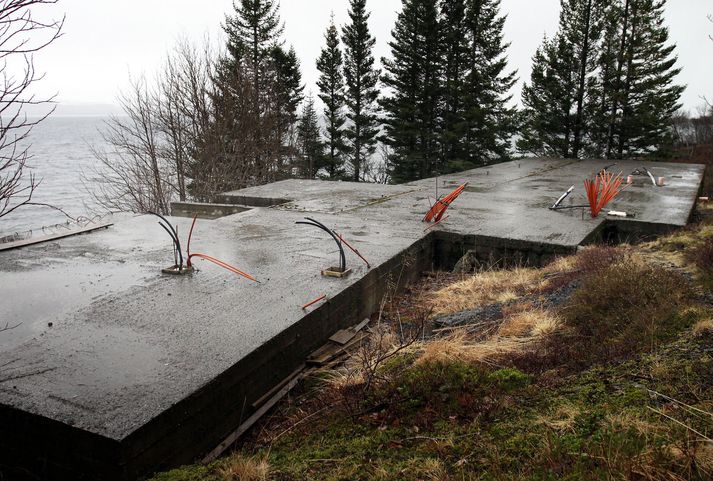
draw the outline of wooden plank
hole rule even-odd
[[[329,341],[333,342],[340,345],[344,345],[348,343],[355,337],[357,333],[363,329],[369,322],[369,319],[365,319],[360,323],[355,326],[345,329],[339,331],[329,338]]]
[[[215,448],[202,459],[204,463],[212,462],[220,456],[244,434],[266,413],[273,407],[288,393],[296,386],[298,382],[316,370],[316,367],[308,367],[304,364],[259,399],[252,404],[253,408],[260,406],[252,415]],[[349,349],[364,339],[368,334],[360,331],[371,321],[367,318],[355,326],[347,330],[351,332],[351,338],[344,346],[329,342],[309,356],[307,364],[315,364],[322,367],[341,355],[347,353]]]
[[[328,339],[332,342],[341,345],[347,344],[355,335],[355,332],[348,330],[340,330]]]
[[[113,222],[86,227],[79,229],[46,236],[38,238],[33,238],[11,242],[3,244],[0,244],[0,251],[5,251],[19,248],[43,243],[74,236],[89,233],[101,229],[107,228],[113,225]]]
[[[277,392],[281,389],[297,376],[299,376],[306,367],[307,365],[303,364],[298,368],[291,374],[276,385],[260,398],[252,404],[252,408],[258,408],[263,404]]]
[[[273,407],[288,393],[292,390],[303,377],[313,370],[309,368],[307,371],[295,377],[290,381],[233,432],[215,448],[203,458],[203,463],[210,463],[220,456],[231,446],[246,432],[267,412]]]
[[[322,367],[338,356],[348,351],[351,347],[364,339],[368,335],[365,333],[358,333],[349,343],[343,346],[340,346],[333,343],[329,343],[323,346],[310,356],[307,361],[307,364],[315,366]]]

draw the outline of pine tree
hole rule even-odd
[[[373,49],[375,42],[369,31],[367,22],[370,14],[366,10],[366,0],[350,0],[350,23],[343,28],[342,36],[345,46],[345,70],[346,90],[345,101],[347,108],[347,117],[350,123],[344,132],[348,141],[347,150],[353,171],[352,175],[353,181],[361,181],[361,171],[363,164],[374,152],[379,130],[376,113],[376,104],[379,94],[377,88],[379,73],[374,66]]]
[[[616,22],[620,41],[614,66],[612,54],[602,58],[602,72],[616,72],[603,78],[602,82],[611,86],[611,91],[604,97],[610,100],[605,103],[606,110],[604,115],[608,117],[606,137],[605,155],[610,158],[623,158],[654,153],[670,141],[670,119],[681,106],[679,101],[685,87],[674,84],[680,69],[676,67],[677,58],[674,54],[675,44],[669,44],[668,30],[664,23],[665,0],[626,0],[611,4],[610,19]]]
[[[535,56],[531,84],[523,88],[526,122],[525,133],[518,145],[521,150],[539,154],[578,158],[592,151],[591,131],[596,110],[596,103],[600,95],[597,77],[604,19],[605,4],[604,0],[562,0],[558,32],[554,41],[545,40]]]
[[[516,72],[506,72],[507,64],[506,50],[510,45],[503,40],[503,32],[505,17],[500,15],[500,0],[468,0],[466,12],[466,23],[468,31],[469,53],[465,61],[469,70],[465,78],[465,97],[464,120],[468,127],[464,141],[466,157],[463,161],[452,161],[448,167],[452,171],[462,170],[496,161],[506,160],[510,154],[511,139],[516,129],[515,120],[515,109],[507,106],[512,97],[508,93],[516,81]]]
[[[344,164],[343,153],[345,149],[343,127],[345,123],[344,110],[344,94],[343,57],[340,45],[339,33],[334,23],[333,16],[331,22],[325,34],[326,45],[322,50],[317,62],[317,68],[320,74],[317,84],[319,91],[319,97],[325,105],[324,112],[326,123],[326,135],[328,152],[325,166],[331,180],[342,177]]]
[[[469,54],[468,27],[466,21],[466,0],[442,0],[440,7],[441,57],[443,61],[442,69],[441,90],[442,94],[439,133],[441,152],[441,162],[446,165],[457,165],[463,163],[466,156],[463,142],[468,128],[465,118],[465,101],[466,96],[465,77],[468,70],[466,60]]]
[[[392,35],[393,39],[389,44],[392,58],[382,60],[386,72],[381,81],[390,89],[391,95],[382,99],[381,104],[386,116],[385,120],[386,142],[392,149],[390,160],[392,181],[400,183],[432,176],[437,170],[439,154],[437,138],[440,82],[440,60],[437,0],[403,0],[403,11],[398,16]]]
[[[310,95],[305,101],[297,128],[298,149],[300,158],[300,170],[303,178],[313,179],[317,176],[318,172],[325,164],[324,145],[321,140],[318,118],[313,97]]]

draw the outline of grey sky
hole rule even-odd
[[[112,103],[119,89],[126,85],[129,74],[151,73],[155,71],[165,53],[180,35],[199,41],[208,34],[214,42],[222,40],[221,23],[226,13],[232,11],[232,0],[60,0],[59,4],[52,7],[55,15],[66,14],[65,36],[36,57],[37,68],[47,73],[41,88],[43,92],[58,92],[60,101],[73,104]],[[707,35],[713,34],[713,25],[705,17],[713,12],[713,0],[669,0],[666,14],[672,40],[678,45],[679,65],[684,69],[679,80],[689,86],[682,100],[686,108],[693,109],[701,103],[700,96],[707,95],[713,99],[713,43]],[[348,0],[282,0],[281,13],[286,25],[285,40],[295,48],[300,58],[307,91],[314,91],[317,74],[314,64],[323,43],[323,33],[333,10],[339,25],[347,21]],[[505,34],[511,45],[509,50],[510,68],[518,70],[520,81],[513,93],[518,101],[522,82],[529,78],[531,58],[545,33],[550,34],[556,31],[560,0],[502,0],[502,11],[508,15]],[[372,11],[371,28],[377,39],[376,58],[387,55],[391,29],[401,4],[401,0],[369,0],[368,7]]]

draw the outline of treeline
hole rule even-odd
[[[558,32],[550,38],[545,37],[533,58],[533,72],[523,91],[520,111],[510,93],[518,77],[508,66],[505,20],[498,0],[406,0],[393,28],[389,58],[382,58],[378,69],[373,53],[375,39],[369,30],[367,0],[350,0],[348,22],[340,28],[332,21],[326,26],[323,50],[315,61],[319,74],[316,97],[306,94],[295,50],[285,44],[278,3],[274,0],[239,0],[223,24],[228,43],[220,55],[181,44],[154,85],[138,82],[123,102],[131,120],[113,119],[106,137],[118,149],[103,156],[111,175],[104,174],[103,197],[126,204],[113,206],[125,210],[165,210],[171,196],[208,200],[216,193],[291,177],[339,180],[405,182],[507,160],[518,154],[575,158],[595,157],[620,158],[653,154],[672,142],[674,131],[671,126],[684,87],[676,85],[676,56],[664,23],[665,0],[563,0]]]
[[[672,121],[673,146],[676,148],[687,148],[706,145],[713,147],[713,106],[705,98],[703,105],[697,109],[696,115],[688,112],[680,111],[673,116]],[[713,159],[708,159],[708,162],[713,162]]]
[[[675,65],[677,60],[664,23],[665,0],[563,0],[558,34],[549,39],[545,38],[534,57],[531,82],[523,90],[524,124],[518,147],[523,152],[560,157],[599,157],[616,159],[653,153],[671,142],[670,119],[681,106],[678,101],[685,87],[674,84],[679,70]]]

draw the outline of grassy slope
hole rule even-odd
[[[705,219],[702,224],[657,242],[634,248],[593,250],[549,268],[518,274],[518,284],[510,290],[506,273],[489,273],[476,279],[466,279],[419,302],[436,311],[450,305],[471,309],[505,299],[504,317],[486,339],[482,333],[441,336],[404,350],[380,364],[378,377],[366,387],[358,359],[331,381],[313,381],[296,400],[284,403],[275,416],[265,422],[241,450],[209,466],[191,466],[157,475],[153,481],[206,480],[353,480],[650,479],[654,480],[709,479],[713,476],[713,410],[713,327],[709,302],[713,263],[713,229]],[[569,292],[566,300],[555,305],[541,302],[560,292]]]

